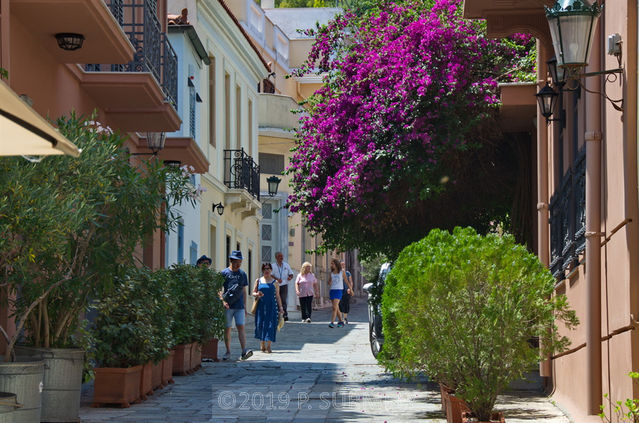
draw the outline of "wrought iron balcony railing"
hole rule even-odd
[[[581,148],[573,165],[564,177],[559,188],[551,198],[549,208],[550,217],[551,271],[556,278],[561,279],[564,271],[577,263],[578,256],[585,248],[585,148]]]
[[[244,189],[259,200],[260,198],[260,169],[251,156],[250,156],[242,149],[236,150],[224,150],[224,182],[227,187],[234,189]]]
[[[87,64],[84,69],[88,72],[146,72],[151,73],[162,88],[168,102],[177,108],[177,56],[166,36],[162,31],[157,15],[157,5],[155,0],[105,0],[111,12],[129,38],[135,50],[133,61],[126,64]]]

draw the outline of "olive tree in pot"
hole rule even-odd
[[[19,239],[27,239],[27,251],[34,255],[27,268],[34,276],[15,290],[20,293],[14,304],[18,318],[18,334],[23,326],[28,336],[20,341],[28,346],[14,349],[18,356],[46,359],[42,400],[42,416],[44,421],[77,421],[80,402],[80,389],[84,355],[76,336],[90,298],[100,298],[109,294],[114,276],[133,261],[133,250],[156,229],[167,230],[173,223],[171,208],[176,203],[192,200],[192,188],[180,169],[166,168],[157,160],[148,161],[142,166],[132,166],[129,153],[123,148],[124,138],[92,120],[86,120],[73,114],[57,121],[58,129],[84,150],[80,158],[56,157],[48,158],[46,165],[18,164],[21,190],[45,187],[44,203],[48,197],[54,198],[57,205],[54,209],[37,207],[36,212],[56,223],[63,221],[50,232],[55,242],[46,254],[30,245],[34,239],[23,233]],[[32,231],[48,229],[34,225],[26,229],[24,220],[19,229]],[[10,342],[9,354],[18,339],[16,335]]]
[[[490,234],[482,237],[471,228],[455,228],[452,234],[438,229],[432,230],[427,237],[406,247],[401,253],[387,279],[382,301],[383,318],[386,337],[381,362],[395,372],[406,375],[423,372],[455,389],[455,395],[465,401],[473,416],[480,422],[494,419],[494,406],[498,395],[513,381],[518,379],[539,361],[542,352],[528,341],[536,337],[542,339],[547,352],[564,350],[568,345],[568,339],[559,333],[558,324],[570,329],[578,324],[575,313],[569,309],[565,297],[554,295],[554,278],[542,264],[510,235]]]

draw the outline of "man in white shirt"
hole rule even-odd
[[[275,253],[276,262],[272,263],[273,272],[272,275],[279,283],[279,291],[281,299],[283,311],[283,316],[285,321],[288,321],[287,308],[288,281],[292,280],[294,275],[292,270],[288,263],[283,262],[283,255],[280,251]]]

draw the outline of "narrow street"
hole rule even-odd
[[[232,362],[203,363],[203,369],[191,376],[175,377],[175,384],[155,393],[146,401],[126,409],[110,408],[90,408],[91,396],[90,388],[85,390],[81,412],[82,422],[230,422],[381,422],[404,423],[421,421],[445,423],[445,417],[440,408],[438,388],[425,380],[406,383],[394,378],[377,365],[368,345],[368,324],[365,301],[358,298],[358,303],[352,307],[351,323],[343,328],[327,328],[328,310],[315,311],[313,323],[300,323],[299,312],[289,312],[291,319],[281,331],[270,355],[259,351],[259,344],[253,337],[252,315],[249,320],[247,337],[255,355],[246,362],[238,361],[240,350],[236,332],[233,333]],[[505,412],[508,423],[538,422],[565,423],[570,422],[550,401],[533,392],[519,392],[501,397],[496,408]],[[220,344],[220,357],[225,348]]]

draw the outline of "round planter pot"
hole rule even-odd
[[[21,406],[17,402],[16,398],[16,394],[10,393],[0,392],[0,423],[15,423],[15,410]]]
[[[80,422],[79,412],[81,397],[82,376],[85,352],[80,349],[68,349],[15,346],[16,356],[22,359],[39,360],[45,361],[44,371],[41,420],[45,422]]]
[[[6,392],[15,393],[17,402],[23,406],[15,410],[12,414],[13,418],[12,422],[19,423],[32,423],[41,421],[41,400],[43,385],[44,361],[34,361],[32,362],[0,362],[0,392]]]

